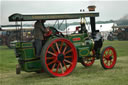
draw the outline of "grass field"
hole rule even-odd
[[[105,70],[101,67],[99,59],[98,61],[97,59],[93,65],[93,66],[87,68],[83,67],[80,63],[78,63],[75,70],[69,76],[63,77],[58,77],[54,78],[49,76],[47,73],[43,73],[39,74],[33,72],[31,73],[22,72],[20,75],[16,75],[15,72],[15,67],[17,63],[17,61],[14,54],[14,50],[10,49],[9,49],[5,46],[0,46],[0,85],[128,85],[128,41],[115,41],[109,42],[111,41],[105,41],[103,47],[112,45],[111,46],[115,47],[115,48],[117,52],[118,57],[117,62],[114,68],[109,70]]]

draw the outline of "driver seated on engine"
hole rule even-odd
[[[37,20],[35,24],[34,25],[34,29],[35,27],[34,31],[35,45],[36,52],[36,56],[40,56],[41,52],[42,46],[44,43],[44,34],[47,34],[49,31],[49,29],[44,26],[45,20]]]

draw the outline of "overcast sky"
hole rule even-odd
[[[71,0],[73,1],[67,0],[63,1],[63,0],[58,1],[50,0],[45,1],[35,0],[36,1],[30,0],[0,0],[1,4],[0,2],[0,21],[1,19],[0,24],[2,25],[11,24],[8,21],[8,16],[9,16],[14,13],[25,13],[29,14],[33,13],[37,14],[38,13],[62,13],[75,12],[79,12],[80,9],[85,9],[85,11],[89,10],[87,9],[88,5],[96,5],[96,12],[97,10],[100,14],[100,17],[96,18],[97,22],[98,21],[112,20],[111,19],[115,20],[119,19],[125,15],[128,14],[128,0]]]

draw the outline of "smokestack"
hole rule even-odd
[[[92,33],[92,35],[96,32],[95,19],[95,17],[90,17],[90,21]],[[89,7],[88,5],[88,9],[91,13],[91,11],[95,11],[96,6],[94,5],[90,5]]]
[[[91,11],[95,11],[96,6],[94,5],[90,5],[89,7],[88,5],[88,10]]]

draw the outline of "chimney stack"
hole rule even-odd
[[[88,10],[91,11],[95,11],[96,6],[94,5],[90,5],[89,7],[88,5]]]

